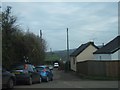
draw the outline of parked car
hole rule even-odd
[[[29,64],[20,64],[18,65],[13,65],[12,67],[12,71],[16,76],[16,81],[17,83],[24,82],[29,85],[33,84],[34,83],[38,83],[36,82],[41,83],[41,77],[37,71],[36,70],[34,66],[35,65]]]
[[[44,65],[40,66],[36,66],[37,71],[38,71],[42,78],[42,81],[46,81],[46,82],[54,80],[53,79],[53,74],[51,70],[50,70],[48,66]]]
[[[54,68],[58,68],[59,67],[59,63],[54,63]]]
[[[15,74],[11,73],[4,68],[2,68],[2,88],[4,88],[11,89],[15,87],[13,86],[17,83],[16,82]]]

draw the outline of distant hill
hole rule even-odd
[[[46,52],[46,57],[45,61],[56,61],[62,59],[60,60],[66,61],[67,59],[67,50],[60,50],[60,51]],[[70,54],[76,50],[77,49],[70,49],[69,51],[69,55]],[[103,45],[98,45],[100,46],[96,46],[99,48],[103,47]]]
[[[44,60],[49,61],[53,61],[60,60],[61,57],[61,60],[67,60],[67,50],[60,50],[60,51],[46,52],[46,59]],[[70,49],[69,51],[69,55],[70,54],[76,49]]]

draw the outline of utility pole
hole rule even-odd
[[[69,70],[69,39],[68,28],[67,29],[67,70]]]
[[[40,30],[39,34],[40,32],[40,49],[41,47],[40,52],[42,55],[43,51],[43,47],[42,34],[42,30]],[[43,61],[42,59],[41,63],[45,62]]]
[[[52,49],[51,47],[50,49],[50,55],[51,59],[53,58]],[[50,64],[54,64],[53,63],[52,59],[50,63]]]
[[[42,37],[42,30],[40,30],[40,37],[41,49],[43,49],[42,42],[43,44]]]
[[[41,44],[42,42],[42,30],[40,30],[40,34]]]

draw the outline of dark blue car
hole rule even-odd
[[[14,74],[12,73],[11,73],[4,68],[2,68],[2,73],[1,71],[2,75],[2,89],[10,89],[14,88],[14,86],[16,83],[16,79]]]
[[[22,64],[18,64],[12,65],[11,70],[11,72],[15,74],[16,78],[16,82],[22,84],[24,83],[30,85],[34,83],[41,83],[41,77],[37,71],[36,70],[34,65],[27,63],[20,63]]]
[[[40,66],[36,66],[36,69],[39,73],[41,75],[42,81],[46,81],[46,82],[54,80],[53,79],[53,74],[51,70],[50,70],[48,66],[44,65]]]

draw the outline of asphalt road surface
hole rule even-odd
[[[112,88],[108,90],[112,90],[111,89],[115,90],[115,88],[118,88],[118,81],[100,81],[92,80],[94,81],[88,80],[84,80],[72,73],[65,73],[64,71],[60,71],[56,69],[54,69],[53,72],[54,76],[54,80],[52,81],[47,82],[43,82],[39,84],[25,85],[20,84],[22,85],[16,85],[15,88],[105,88],[105,90],[107,90],[107,88]]]

